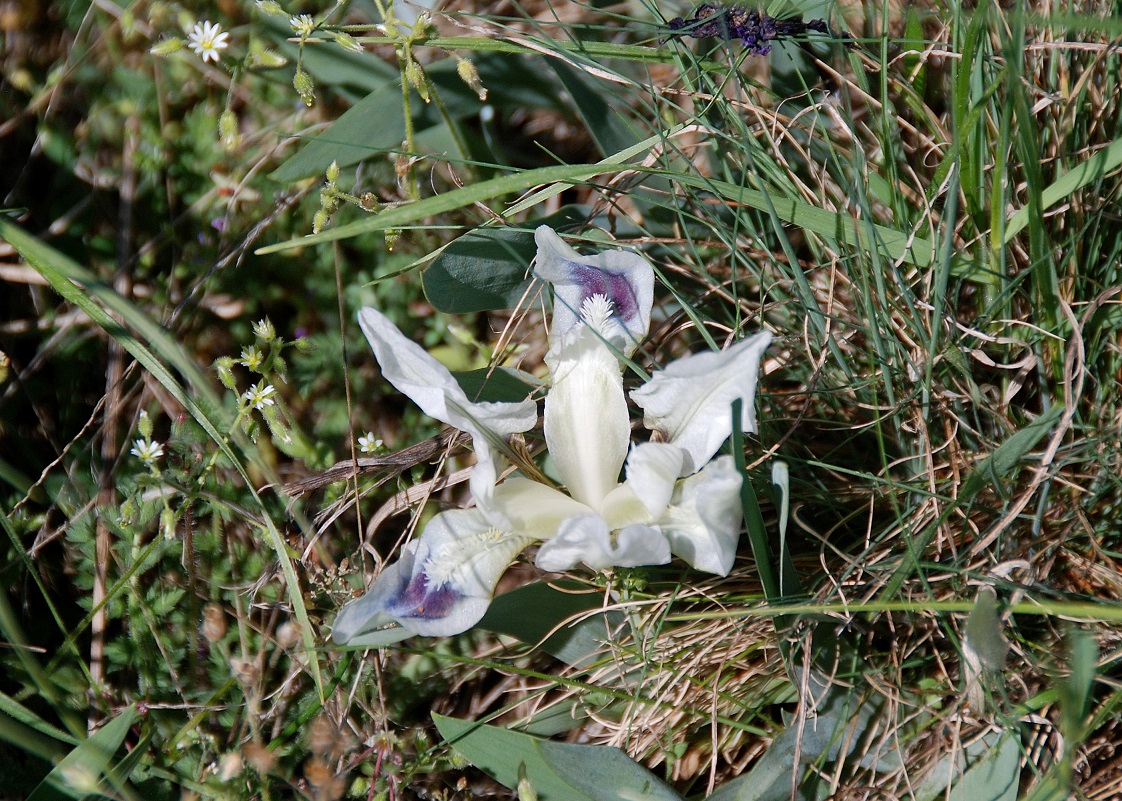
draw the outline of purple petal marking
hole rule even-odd
[[[396,618],[406,618],[428,620],[439,620],[447,616],[453,609],[461,597],[452,586],[446,584],[435,587],[430,587],[429,578],[423,570],[416,573],[401,589],[396,598],[387,605],[386,612]]]
[[[581,289],[580,305],[572,310],[578,317],[585,300],[596,295],[603,295],[612,301],[615,315],[626,321],[633,320],[638,313],[637,299],[634,290],[624,274],[609,273],[597,268],[570,261],[574,281]]]

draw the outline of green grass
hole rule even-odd
[[[1117,642],[1122,606],[1122,225],[1122,103],[1113,6],[952,3],[806,6],[836,34],[777,44],[769,57],[748,55],[738,42],[666,36],[665,21],[694,9],[640,2],[611,7],[450,5],[432,29],[387,35],[374,4],[284,6],[284,16],[229,2],[189,11],[171,4],[20,9],[0,41],[1,275],[8,286],[0,321],[0,745],[0,797],[226,798],[453,797],[529,782],[546,799],[717,794],[718,799],[932,797],[988,798],[1114,798],[1122,781],[1108,756],[1120,741]],[[382,381],[353,321],[357,308],[374,304],[455,371],[501,365],[543,376],[542,299],[497,235],[493,262],[463,267],[454,240],[480,228],[530,228],[546,218],[590,252],[616,241],[641,250],[657,267],[655,318],[628,382],[689,350],[726,345],[733,333],[771,329],[753,437],[732,440],[748,477],[748,526],[731,576],[697,575],[681,566],[573,575],[561,594],[522,558],[481,628],[444,640],[406,640],[366,654],[330,645],[332,617],[436,510],[468,501],[463,486],[440,489],[440,478],[470,464],[470,456]],[[232,34],[219,64],[150,50],[208,16]],[[789,520],[769,477],[776,459],[789,465]],[[148,463],[129,453],[138,438],[160,442],[164,455]],[[285,20],[311,13],[318,29],[302,43]],[[254,409],[243,393],[269,383],[275,404]],[[488,99],[461,78],[460,58],[473,63]],[[356,453],[363,432],[386,441],[377,455]],[[298,71],[312,82],[310,107],[292,84]]]

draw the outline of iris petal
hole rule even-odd
[[[756,423],[754,399],[761,355],[772,339],[770,332],[762,331],[719,352],[710,351],[689,355],[674,361],[658,372],[644,385],[631,393],[632,400],[644,410],[644,425],[649,429],[665,432],[669,442],[682,448],[687,454],[681,475],[689,475],[697,471],[713,457],[732,432],[730,405],[736,399],[743,401],[743,430],[747,433],[756,432]]]
[[[735,467],[731,456],[723,456],[711,462],[701,471],[680,481],[667,511],[658,522],[658,527],[668,539],[671,551],[696,569],[724,576],[732,569],[740,533],[743,512],[740,496],[742,477]]]
[[[527,536],[494,529],[478,509],[444,511],[429,522],[422,537],[409,543],[403,550],[399,560],[381,572],[365,596],[347,605],[339,614],[333,627],[333,638],[342,645],[382,623],[395,621],[416,634],[427,636],[447,636],[465,631],[480,620],[488,607],[498,580],[516,557],[533,539]]]
[[[498,473],[493,446],[504,436],[532,429],[537,421],[537,405],[530,399],[518,403],[472,402],[447,368],[418,345],[410,340],[385,316],[372,307],[363,307],[358,316],[360,325],[379,363],[383,376],[396,388],[411,399],[429,416],[471,435],[478,464],[471,477],[471,489],[477,500],[485,498],[493,490]]]
[[[542,225],[534,232],[538,248],[535,275],[553,285],[555,295],[550,344],[554,345],[580,323],[580,313],[586,300],[596,295],[603,295],[613,304],[614,314],[625,331],[619,341],[610,343],[628,356],[647,335],[653,299],[653,268],[647,260],[638,254],[620,249],[606,251],[590,256],[581,256],[564,242],[552,229]]]
[[[552,366],[553,384],[545,400],[544,433],[550,454],[569,493],[578,501],[597,510],[609,492],[619,484],[619,476],[627,455],[631,429],[619,364],[615,356],[592,329],[585,327],[573,332],[571,339],[561,350]]]
[[[535,561],[539,568],[552,572],[558,572],[570,569],[581,562],[596,570],[614,566],[625,567],[664,564],[670,561],[671,553],[666,537],[655,527],[643,525],[628,525],[613,536],[605,520],[595,513],[571,517],[563,523],[555,537],[542,544]]]

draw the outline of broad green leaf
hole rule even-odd
[[[494,369],[484,368],[470,371],[453,373],[458,383],[471,400],[479,402],[519,402],[525,399],[537,389],[537,382],[530,384],[528,380],[534,381],[532,377],[523,375],[512,369],[499,367]]]
[[[64,799],[81,799],[93,793],[106,775],[113,757],[121,746],[131,727],[138,717],[135,707],[130,706],[69,753],[48,775],[29,797],[27,801],[54,801]],[[124,781],[128,776],[119,776],[115,781]]]
[[[569,665],[580,667],[591,665],[603,658],[614,631],[624,624],[624,616],[618,611],[587,614],[603,605],[603,596],[573,582],[562,581],[553,583],[539,582],[523,586],[496,598],[478,625],[484,629],[513,636],[529,645],[540,645],[548,653]],[[563,625],[566,621],[577,618],[575,622]]]
[[[426,295],[435,308],[446,313],[458,314],[499,309],[514,309],[525,302],[524,296],[533,281],[529,267],[536,251],[533,231],[511,228],[485,227],[470,231],[446,246],[422,275]]]
[[[395,78],[387,83],[380,81],[372,90],[270,175],[275,181],[288,182],[324,173],[333,160],[343,168],[381,153],[400,150],[405,139],[404,110],[400,78]],[[556,105],[556,89],[537,72],[527,69],[525,61],[505,53],[489,53],[476,58],[475,63],[481,79],[489,91],[488,104],[494,107],[535,107]],[[458,75],[454,58],[426,67],[426,72],[449,117],[457,121],[478,114],[485,105]],[[434,104],[426,104],[412,91],[411,100],[414,134],[419,137],[426,131],[445,124],[445,119]]]
[[[718,788],[706,801],[785,801],[792,798],[792,782],[797,784],[796,801],[812,801],[815,797],[814,772],[808,773],[809,778],[804,784],[803,775],[809,765],[820,765],[851,756],[864,743],[873,738],[880,724],[883,705],[856,690],[835,684],[823,674],[812,670],[808,684],[810,696],[817,699],[814,717],[801,727],[792,720],[750,771]],[[882,751],[865,753],[860,762],[862,767],[883,772],[897,769],[902,765],[897,751]]]
[[[962,485],[959,495],[960,502],[966,503],[991,483],[998,486],[1051,429],[1061,415],[1062,407],[1054,404],[1048,411],[1012,435],[968,474]]]
[[[986,586],[981,588],[977,594],[974,608],[966,620],[964,647],[975,655],[982,669],[993,671],[1000,670],[1004,665],[1010,646],[1003,632],[1004,628],[997,609],[996,595],[992,588]]]
[[[284,183],[325,173],[329,165],[334,162],[343,167],[355,164],[378,153],[400,148],[404,137],[404,116],[400,83],[387,83],[369,94],[345,112],[325,130],[318,134],[269,176],[274,180]]]
[[[442,737],[472,764],[488,773],[505,786],[512,788],[517,786],[521,769],[541,801],[679,801],[681,797],[662,781],[632,760],[619,748],[559,743],[496,727],[435,715],[433,719]]]
[[[426,295],[436,308],[447,313],[463,313],[516,308],[534,299],[524,297],[533,280],[530,274],[530,264],[536,252],[533,229],[481,227],[468,232],[444,247],[423,274],[423,283]],[[567,206],[556,213],[535,222],[535,226],[546,225],[559,231],[575,229],[586,220],[586,209],[579,206]]]
[[[1019,740],[1015,733],[1007,731],[993,732],[938,761],[928,774],[913,790],[915,801],[1015,801],[1017,796],[1021,750]]]

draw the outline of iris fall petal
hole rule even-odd
[[[638,254],[620,249],[606,251],[590,256],[581,256],[564,242],[552,229],[542,225],[534,232],[538,248],[535,275],[553,285],[555,295],[551,339],[553,345],[580,323],[580,314],[586,300],[596,295],[602,295],[612,302],[616,320],[622,328],[618,340],[610,343],[628,356],[647,335],[653,301],[653,269],[648,261]]]
[[[495,529],[477,509],[449,511],[439,514],[429,522],[422,537],[408,544],[397,561],[380,573],[366,595],[343,608],[333,625],[333,639],[344,644],[381,623],[395,621],[416,634],[427,636],[447,636],[465,631],[479,621],[490,604],[496,583],[514,559],[534,538]]]

